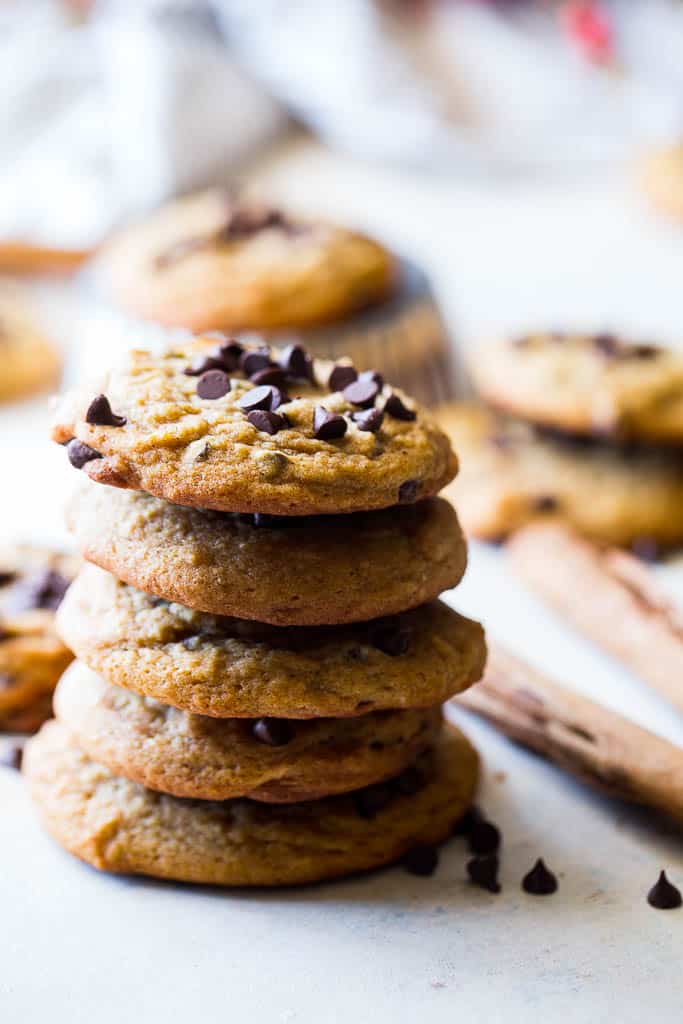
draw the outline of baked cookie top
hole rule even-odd
[[[332,514],[381,508],[434,495],[456,474],[457,462],[448,441],[431,416],[389,386],[373,370],[358,375],[352,366],[311,360],[298,344],[282,349],[246,347],[236,342],[203,338],[170,346],[159,353],[133,350],[122,367],[108,373],[98,387],[85,393],[66,395],[57,410],[53,438],[66,445],[70,462],[99,483],[142,490],[176,503],[215,510],[293,515]]]
[[[466,567],[466,547],[454,509],[443,499],[429,499],[414,505],[352,515],[289,518],[204,511],[171,504],[141,492],[117,490],[84,481],[67,507],[67,522],[84,557],[142,590],[202,611],[282,625],[313,625],[365,620],[402,611],[429,601],[459,582]]]
[[[415,845],[444,841],[472,802],[478,773],[477,754],[462,733],[449,726],[433,751],[427,752],[405,773],[392,780],[352,794],[287,805],[271,805],[249,800],[196,801],[160,794],[118,776],[88,758],[61,722],[50,722],[26,745],[23,766],[37,810],[47,831],[67,850],[100,870],[217,885],[281,885],[306,883],[351,874],[395,861]]]
[[[475,382],[484,399],[501,410],[530,421],[574,434],[611,438],[622,441],[637,440],[670,444],[683,444],[683,354],[654,345],[631,343],[609,334],[582,335],[549,332],[529,335],[478,348],[472,360],[472,371]]]
[[[364,235],[330,224],[300,220],[255,200],[239,199],[229,192],[216,190],[178,200],[157,211],[147,220],[122,231],[107,245],[100,260],[101,272],[111,293],[123,306],[150,320],[200,331],[218,329],[222,330],[293,328],[339,320],[364,307],[383,301],[394,289],[398,277],[395,259],[385,248]]]
[[[388,708],[425,708],[444,701],[480,677],[486,655],[481,625],[461,616],[438,601],[387,619],[336,627],[276,627],[235,619],[219,618],[152,597],[120,581],[93,565],[87,565],[77,577],[59,611],[59,632],[81,660],[112,683],[193,713],[218,717],[345,717]]]
[[[61,370],[61,359],[59,353],[47,339],[30,310],[27,299],[18,287],[3,282],[0,286],[0,400],[12,400],[45,391],[57,385]]]
[[[498,416],[475,404],[453,404],[442,408],[438,417],[461,454],[461,474],[446,494],[456,503],[465,532],[486,539],[501,539],[533,519],[557,517],[573,526],[582,534],[599,542],[624,546],[654,542],[664,547],[683,541],[683,457],[673,451],[629,450],[590,441],[571,440],[539,434],[523,423]]]
[[[275,803],[313,799],[361,788],[397,774],[433,743],[441,726],[441,708],[376,712],[354,718],[295,721],[281,718],[221,719],[193,715],[107,683],[79,661],[65,672],[55,694],[55,715],[74,734],[80,747],[94,759],[116,773],[153,789],[181,797],[220,800],[243,797]]]

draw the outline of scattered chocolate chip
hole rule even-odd
[[[400,503],[413,503],[416,501],[418,490],[418,482],[415,480],[409,480],[400,485],[398,493],[398,499]]]
[[[384,385],[384,378],[377,370],[368,370],[360,373],[358,379],[362,381],[371,381],[375,383],[379,391],[381,391]]]
[[[18,575],[16,571],[12,570],[0,570],[0,587],[4,586],[15,581]]]
[[[501,840],[500,831],[494,824],[485,820],[480,820],[475,822],[468,836],[468,844],[472,853],[480,855],[496,852],[499,848]]]
[[[303,347],[297,343],[293,343],[283,348],[279,355],[278,363],[280,367],[288,377],[297,380],[312,380],[312,361]]]
[[[613,335],[604,333],[594,336],[592,340],[592,344],[595,349],[603,355],[609,358],[616,356],[621,351],[621,345],[618,339]]]
[[[287,425],[287,421],[284,416],[267,410],[253,410],[248,413],[247,418],[248,422],[260,431],[272,435],[276,433]]]
[[[267,368],[273,366],[269,349],[264,349],[255,350],[247,350],[243,352],[240,358],[240,367],[246,376],[250,377],[257,372]]]
[[[557,891],[558,885],[556,877],[546,866],[542,858],[538,858],[531,870],[524,877],[522,881],[522,887],[525,892],[534,895],[550,895]]]
[[[390,785],[386,783],[377,783],[377,784],[369,786],[352,794],[353,799],[356,811],[359,816],[366,819],[372,819],[389,803],[393,795]]]
[[[476,885],[492,893],[499,893],[501,889],[498,879],[499,863],[498,854],[492,853],[474,857],[467,862],[466,869],[470,880]]]
[[[347,428],[347,422],[343,416],[329,412],[321,406],[316,406],[314,411],[313,422],[314,435],[316,439],[327,441],[340,438],[346,434]]]
[[[396,394],[392,392],[387,399],[385,403],[384,409],[386,413],[395,419],[403,421],[414,421],[416,418],[416,412],[406,407],[400,397]]]
[[[93,448],[74,438],[66,446],[67,454],[70,462],[75,468],[80,469],[88,462],[93,460],[102,458],[102,455]]]
[[[532,501],[533,509],[539,513],[550,513],[555,511],[558,509],[559,505],[558,499],[552,495],[540,495],[533,498]]]
[[[207,371],[200,376],[197,385],[197,393],[200,398],[210,400],[214,400],[222,397],[230,391],[231,387],[230,379],[228,375],[225,371],[218,369],[213,369]]]
[[[1,750],[0,751],[0,766],[19,771],[21,768],[23,756],[23,751],[21,746],[17,744],[13,744]]]
[[[33,608],[56,610],[61,602],[71,582],[58,572],[54,570],[46,570],[27,580],[27,585],[30,590]]]
[[[409,649],[413,634],[411,627],[396,621],[375,624],[371,627],[369,637],[371,645],[388,655],[394,657],[404,655]]]
[[[384,417],[384,411],[374,408],[358,412],[354,412],[351,417],[361,431],[376,433],[380,430]]]
[[[257,720],[252,727],[252,732],[255,738],[262,743],[272,746],[282,746],[287,744],[294,738],[294,731],[290,722],[285,719],[264,717]]]
[[[254,410],[264,410],[273,411],[280,404],[275,395],[276,390],[280,394],[279,390],[269,385],[262,385],[253,388],[241,396],[238,402],[239,407],[246,412]]]
[[[666,910],[679,908],[683,902],[680,890],[669,881],[664,870],[662,870],[657,881],[653,887],[649,890],[647,898],[649,905],[656,909]]]
[[[118,415],[113,412],[108,398],[104,395],[100,394],[93,399],[88,408],[85,418],[86,422],[93,425],[121,427],[125,425],[127,421],[125,416]]]
[[[658,543],[654,538],[648,537],[638,537],[633,540],[631,544],[631,550],[634,555],[645,562],[657,562],[662,554]]]
[[[438,849],[434,846],[429,844],[421,844],[415,846],[408,851],[403,859],[403,864],[407,871],[412,874],[418,876],[425,877],[433,875],[438,865],[439,857]]]
[[[274,367],[270,366],[258,371],[250,376],[250,381],[257,386],[266,385],[273,385],[279,387],[284,388],[286,384],[286,376],[283,370],[279,367]]]
[[[481,813],[477,807],[471,806],[454,825],[452,836],[468,836],[476,825],[483,820]]]
[[[357,372],[354,367],[347,365],[336,365],[333,369],[328,380],[328,387],[331,392],[343,391],[348,386],[357,380],[358,376]]]
[[[214,356],[220,360],[223,368],[227,371],[235,370],[239,365],[244,348],[240,343],[233,339],[219,345]]]
[[[223,360],[219,357],[212,355],[208,355],[196,362],[185,368],[184,374],[190,376],[200,376],[211,369],[224,370],[225,366]]]
[[[371,380],[364,381],[360,379],[344,387],[343,394],[345,400],[352,404],[362,408],[367,408],[373,404],[378,394],[378,388],[375,382]]]

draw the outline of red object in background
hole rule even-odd
[[[613,56],[613,38],[612,27],[607,13],[602,5],[592,0],[569,0],[561,6],[560,14],[561,22],[568,35],[586,57],[595,63],[604,64],[609,63]]]

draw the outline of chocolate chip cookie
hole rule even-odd
[[[18,288],[4,282],[0,287],[0,401],[10,401],[46,391],[57,385],[61,371],[61,359],[57,351],[44,335],[28,306],[26,298]]]
[[[172,504],[140,492],[119,490],[84,481],[67,508],[67,522],[84,557],[145,592],[203,611],[282,625],[313,625],[367,620],[381,615],[394,614],[426,602],[459,582],[466,567],[466,546],[453,508],[441,498],[380,511],[342,516],[282,517],[204,511]]]
[[[320,881],[378,867],[396,860],[416,845],[443,841],[472,801],[477,781],[477,755],[463,734],[449,726],[433,751],[425,753],[408,772],[390,781],[351,794],[288,805],[269,805],[248,800],[213,802],[189,800],[161,794],[117,776],[88,758],[61,722],[50,722],[26,746],[23,769],[45,828],[67,850],[100,870],[217,885],[283,885]]]
[[[91,564],[80,572],[59,611],[59,632],[81,660],[112,683],[193,713],[217,717],[346,717],[381,709],[428,707],[445,700],[480,677],[485,656],[483,632],[479,624],[462,617],[438,601],[393,617],[338,627],[276,627],[235,619],[219,618],[152,597],[118,580]]]

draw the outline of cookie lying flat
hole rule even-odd
[[[67,444],[70,461],[97,482],[141,490],[180,504],[216,510],[296,515],[361,511],[414,502],[437,493],[454,475],[458,465],[446,437],[427,413],[416,408],[379,379],[356,376],[352,368],[309,360],[301,348],[245,350],[235,342],[218,345],[214,339],[200,339],[172,347],[160,355],[138,350],[130,353],[123,368],[107,374],[100,391],[66,396],[57,412],[54,440]]]
[[[0,400],[9,401],[46,391],[57,385],[61,370],[61,360],[57,351],[45,337],[32,315],[21,292],[10,284],[3,284],[0,288]]]
[[[94,565],[86,565],[70,589],[57,617],[60,633],[82,661],[112,683],[193,713],[218,717],[277,717],[308,718],[352,716],[382,709],[431,707],[479,679],[486,654],[480,625],[461,616],[437,601],[393,618],[337,627],[281,628],[235,619],[223,619],[154,598],[121,582]]]
[[[423,755],[412,769],[395,781],[352,794],[292,805],[268,805],[246,800],[203,802],[162,795],[112,774],[82,753],[64,726],[51,721],[26,746],[23,765],[37,809],[48,832],[71,853],[99,869],[124,874],[138,874],[197,883],[243,886],[269,886],[308,883],[368,870],[395,861],[416,844],[444,841],[472,801],[477,781],[477,755],[463,734],[448,726],[434,752]]]
[[[23,723],[35,720],[36,705],[51,694],[61,674],[72,659],[72,654],[56,634],[54,623],[54,613],[77,567],[77,559],[45,549],[24,545],[0,547],[0,729],[4,721],[15,731],[17,718]]]
[[[656,151],[647,157],[642,166],[642,185],[648,197],[655,207],[664,213],[676,219],[683,219],[683,143],[679,143]]]
[[[360,308],[381,301],[392,291],[397,277],[394,258],[383,247],[366,237],[333,225],[296,220],[275,209],[217,190],[172,202],[144,222],[122,231],[104,250],[100,266],[112,293],[123,306],[142,316],[165,324],[188,327],[194,330],[295,327],[341,319]]]
[[[574,434],[683,445],[683,354],[649,344],[628,343],[611,335],[590,335],[547,333],[523,337],[479,348],[472,363],[473,377],[482,396],[497,408],[529,421]]]
[[[365,620],[402,611],[433,599],[459,582],[466,568],[466,546],[453,508],[443,499],[429,499],[415,505],[335,517],[276,518],[204,511],[171,504],[140,492],[117,490],[88,482],[74,496],[67,510],[67,522],[84,557],[140,589],[199,610],[283,625],[313,625]]]
[[[107,766],[111,771],[156,790],[177,796],[216,800],[244,797],[274,803],[308,800],[358,789],[398,774],[434,743],[443,721],[440,708],[416,711],[387,711],[346,719],[321,719],[292,722],[286,719],[217,719],[189,714],[108,684],[80,662],[73,663],[61,679],[55,695],[55,715],[75,736],[80,747],[94,760]]]
[[[497,417],[478,405],[443,406],[439,418],[461,455],[462,472],[447,494],[455,503],[465,531],[483,539],[500,540],[533,519],[557,517],[574,526],[581,534],[601,542],[627,546],[648,539],[666,547],[683,541],[683,460],[678,455],[652,452],[628,453],[606,445],[573,443],[541,438],[523,424]]]

